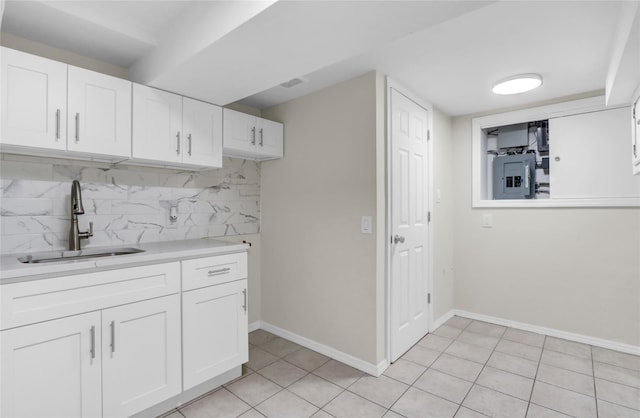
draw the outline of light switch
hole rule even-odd
[[[487,228],[491,228],[493,227],[493,223],[492,214],[486,214],[483,214],[482,223],[482,227]]]
[[[362,216],[361,219],[361,233],[366,234],[371,234],[372,232],[372,217],[370,216]]]

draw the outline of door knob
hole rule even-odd
[[[394,244],[403,243],[405,242],[405,238],[404,236],[396,235],[393,238],[393,242]]]

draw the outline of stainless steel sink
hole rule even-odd
[[[88,249],[76,251],[62,251],[42,252],[30,254],[18,258],[18,261],[25,263],[40,263],[64,261],[69,261],[92,258],[105,257],[109,257],[121,255],[134,254],[144,252],[144,250],[131,247],[114,247],[112,248],[108,248]]]

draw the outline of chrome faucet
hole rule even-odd
[[[78,180],[74,180],[72,183],[71,192],[71,222],[69,234],[69,250],[81,250],[80,241],[82,239],[86,239],[93,236],[93,222],[89,222],[89,231],[84,232],[80,232],[78,226],[78,215],[84,214],[84,210],[82,201],[80,184]]]

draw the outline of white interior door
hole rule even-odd
[[[428,111],[396,90],[390,88],[391,102],[391,217],[390,296],[391,362],[397,359],[428,332],[428,265],[429,259],[428,214],[429,208],[428,195]]]

